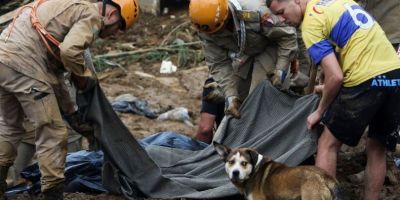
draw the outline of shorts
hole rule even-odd
[[[359,85],[352,87],[342,87],[338,95],[332,103],[322,119],[323,123],[332,133],[336,138],[345,144],[351,146],[356,146],[358,143],[367,126],[369,126],[369,130],[368,137],[376,139],[383,143],[389,151],[394,151],[399,136],[400,114],[400,68],[392,71],[382,74],[366,81]]]

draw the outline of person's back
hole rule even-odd
[[[62,64],[53,57],[48,51],[44,43],[32,25],[30,17],[31,9],[26,7],[15,21],[15,23],[8,26],[2,33],[0,37],[0,62],[23,74],[31,77],[37,80],[41,80],[51,84],[59,84],[55,75],[58,71],[63,70],[62,65],[67,66],[67,70],[78,71],[82,72],[82,67],[75,64],[84,61],[76,59],[77,48],[85,46],[88,47],[98,33],[102,25],[101,18],[96,5],[85,1],[77,0],[53,0],[51,1],[46,1],[39,6],[37,10],[37,16],[41,25],[53,36],[62,43],[59,45]],[[56,52],[56,47],[50,42],[48,42],[51,48]],[[74,44],[80,44],[76,47]],[[91,26],[91,29],[86,28]]]
[[[309,53],[314,63],[319,63],[324,56],[334,51],[338,52],[338,59],[344,75],[344,86],[347,87],[355,86],[375,76],[392,70],[400,67],[398,60],[390,43],[386,38],[385,33],[369,14],[365,12],[362,8],[351,0],[335,1],[327,1],[326,5],[317,0],[313,0],[308,3],[302,26],[302,30],[303,38]],[[323,27],[320,24],[324,24],[324,30],[316,32],[313,28]],[[336,50],[332,45],[332,42],[336,46]]]
[[[352,0],[268,0],[268,4],[272,11],[281,16],[284,21],[295,26],[301,25],[303,38],[313,62],[321,65],[325,75],[322,97],[316,110],[307,117],[307,126],[310,130],[321,121],[325,127],[318,141],[316,166],[328,172],[331,176],[336,177],[336,164],[339,150],[343,143],[352,147],[357,145],[367,126],[369,127],[368,136],[366,142],[367,163],[366,165],[364,199],[373,200],[378,199],[379,193],[383,186],[386,170],[386,150],[394,150],[400,119],[399,115],[400,111],[400,62],[392,46],[382,29],[372,16]]]
[[[272,14],[266,6],[265,1],[259,0],[250,0],[252,1],[240,0],[231,1],[225,0],[209,0],[205,1],[197,0],[192,0],[189,7],[189,12],[192,22],[199,30],[199,36],[203,43],[206,62],[210,69],[210,74],[222,89],[226,98],[226,105],[225,114],[237,117],[241,116],[238,110],[240,104],[253,89],[264,79],[271,79],[274,85],[283,88],[283,82],[288,82],[288,77],[290,63],[294,58],[297,51],[296,32],[294,28],[279,24],[278,18]],[[286,87],[286,90],[289,86],[289,82]]]
[[[400,28],[399,24],[400,14],[400,1],[396,0],[363,0],[359,2],[364,6],[365,10],[369,12],[376,20],[380,25],[385,32],[389,40],[393,44],[400,44]],[[395,47],[398,48],[398,46]]]

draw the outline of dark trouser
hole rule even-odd
[[[345,144],[352,146],[357,145],[367,126],[369,126],[369,130],[368,137],[376,139],[386,146],[387,150],[394,151],[399,136],[400,126],[400,68],[392,71],[379,75],[362,83],[362,84],[352,87],[342,87],[339,93],[327,111],[322,121],[328,128],[336,138]]]

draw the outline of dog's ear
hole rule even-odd
[[[230,148],[224,145],[218,143],[214,141],[213,144],[216,151],[224,161],[229,154],[231,150]]]
[[[254,150],[250,149],[249,149],[245,151],[247,152],[247,153],[250,157],[250,161],[253,167],[255,167],[256,163],[257,164],[259,157],[259,153]]]

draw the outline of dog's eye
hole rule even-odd
[[[230,165],[232,165],[236,162],[234,160],[230,160],[228,163]]]
[[[244,167],[246,167],[248,163],[248,162],[243,161],[242,163],[241,161],[241,165]]]

